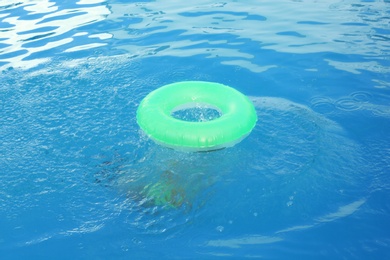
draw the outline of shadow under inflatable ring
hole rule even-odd
[[[251,132],[255,125],[257,120],[257,116],[254,106],[248,98],[238,91],[230,87],[218,83],[198,81],[185,81],[166,85],[151,92],[142,100],[137,110],[137,122],[142,130],[153,140],[158,144],[178,150],[189,151],[211,151],[233,146],[241,141]],[[215,119],[204,122],[194,122],[181,120],[173,117],[172,113],[179,110],[189,108],[199,107],[199,106],[217,109],[221,116]]]

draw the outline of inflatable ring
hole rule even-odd
[[[252,130],[256,123],[257,119],[255,108],[249,99],[241,93],[230,87],[217,83],[197,81],[185,81],[166,85],[151,92],[142,100],[137,110],[137,122],[142,130],[153,140],[158,144],[178,150],[191,151],[207,151],[220,149],[233,146],[245,138]],[[172,116],[174,111],[190,108],[195,108],[200,106],[211,108],[217,110],[222,116],[212,120],[203,122],[194,122],[178,119]]]

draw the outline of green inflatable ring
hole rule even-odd
[[[186,81],[166,85],[151,92],[142,100],[137,110],[137,122],[142,130],[153,140],[157,143],[177,150],[192,151],[207,151],[220,149],[233,146],[245,138],[252,130],[256,124],[257,118],[255,108],[249,99],[241,93],[230,87],[218,83],[198,81]],[[173,117],[172,114],[174,111],[198,106],[206,106],[218,110],[221,116],[213,120],[202,122],[193,122],[181,120]]]

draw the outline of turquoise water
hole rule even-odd
[[[193,3],[177,1],[13,1],[0,2],[0,252],[3,259],[219,259],[252,257],[270,259],[385,259],[390,257],[389,215],[390,165],[390,60],[390,7],[388,1],[231,1],[217,2],[202,0]],[[252,133],[235,147],[209,153],[182,153],[156,145],[141,132],[135,120],[137,105],[151,91],[166,84],[186,80],[199,80],[217,82],[231,86],[248,96],[255,106],[259,120]]]

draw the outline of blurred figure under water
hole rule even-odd
[[[231,149],[209,152],[193,153],[181,152],[159,146],[149,141],[151,144],[143,156],[137,160],[131,161],[127,161],[122,158],[116,158],[101,165],[101,170],[95,174],[96,181],[110,187],[114,187],[138,205],[144,207],[153,207],[157,206],[169,209],[182,208],[186,210],[190,210],[194,207],[201,207],[205,202],[212,186],[223,176],[224,172],[228,172],[229,166],[237,156],[226,156],[229,154],[236,154]]]

